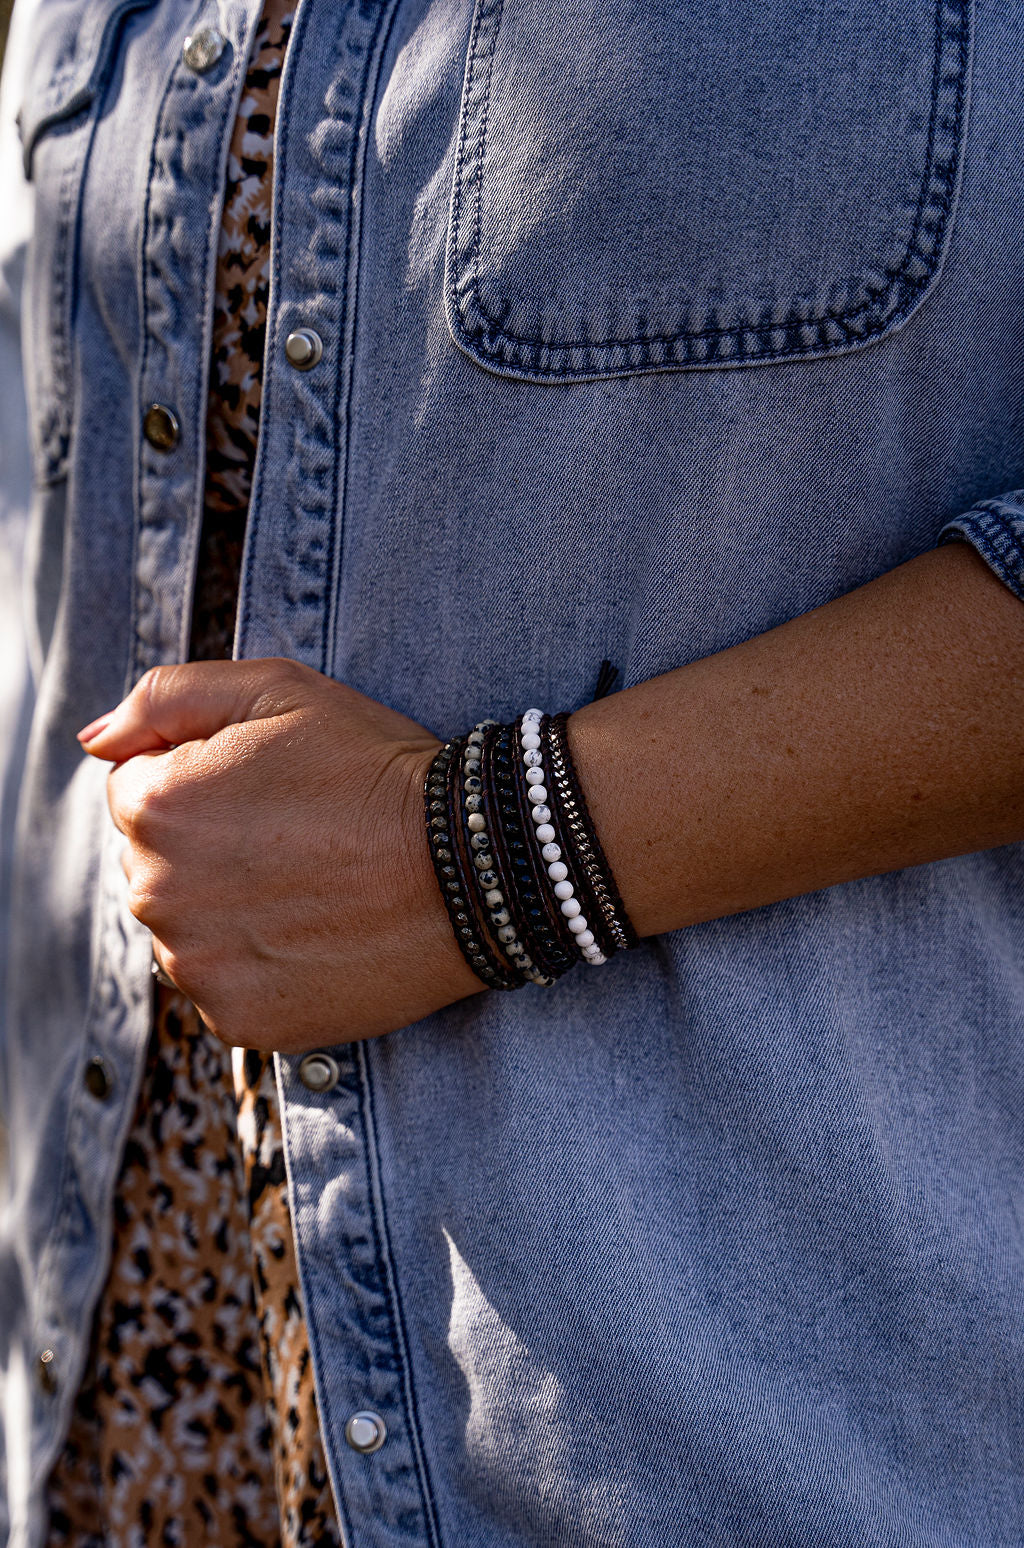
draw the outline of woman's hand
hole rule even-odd
[[[79,734],[87,753],[116,764],[107,782],[111,813],[129,842],[123,858],[133,914],[153,932],[156,960],[196,1005],[207,1024],[226,1043],[291,1052],[391,1032],[483,987],[461,957],[445,913],[425,842],[421,787],[438,741],[415,722],[302,665],[286,659],[162,666],[146,674],[117,709]]]

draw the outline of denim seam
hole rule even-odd
[[[186,573],[190,578],[183,603],[178,644],[178,660],[187,660],[195,600],[195,584],[202,537],[203,507],[208,452],[206,413],[201,411],[197,417],[193,497],[196,519],[188,524],[184,547],[188,555]],[[212,369],[214,296],[218,266],[221,202],[216,223],[211,219],[207,234],[206,264],[202,282],[202,318],[200,343],[198,403],[208,404]],[[241,36],[242,47],[233,47],[226,94],[218,131],[220,151],[215,187],[222,202],[227,183],[227,170],[230,153],[230,127],[235,121],[246,75],[251,34],[243,25]],[[202,15],[205,0],[196,0],[192,13],[195,22]],[[178,72],[176,68],[171,77],[173,83]]]
[[[346,249],[346,269],[340,301],[339,344],[344,347],[346,320],[352,319],[352,331],[347,363],[348,372],[344,390],[345,413],[343,419],[335,412],[335,423],[343,427],[342,457],[332,459],[332,531],[327,553],[321,647],[322,670],[332,676],[336,624],[337,590],[342,568],[345,521],[345,509],[351,446],[351,407],[355,383],[354,345],[358,316],[359,261],[364,200],[360,199],[355,208],[350,203]],[[376,96],[382,64],[382,56],[398,7],[397,1],[389,6],[385,0],[365,45],[365,62],[359,85],[360,118],[365,125],[372,113],[373,101],[367,102],[368,81],[376,60],[372,97]],[[361,135],[358,121],[353,127],[349,156],[349,188],[354,194],[372,135]],[[339,371],[335,396],[336,411],[342,399],[342,375]]]
[[[490,0],[477,0],[467,59],[462,127],[456,157],[449,250],[448,316],[457,341],[487,364],[507,366],[509,360],[539,376],[565,379],[594,374],[621,374],[642,370],[753,364],[860,348],[901,324],[929,291],[942,265],[958,185],[964,135],[965,103],[971,44],[973,0],[936,0],[932,79],[926,158],[904,256],[881,292],[865,276],[847,281],[847,289],[868,290],[868,297],[841,311],[828,305],[798,310],[791,302],[789,315],[778,323],[751,323],[599,340],[549,341],[506,332],[484,304],[480,284],[482,186],[494,55],[503,12],[502,0],[498,0],[492,34],[484,49],[480,39]],[[460,259],[460,227],[463,211],[463,186],[475,199],[473,243],[468,271]],[[486,70],[472,172],[468,169],[466,153],[478,64]],[[952,142],[947,165],[937,167],[935,143],[940,118]],[[921,237],[925,211],[935,213],[930,252]],[[620,363],[607,358],[613,351],[629,349],[640,358]],[[781,334],[789,341],[757,350],[751,343]],[[947,56],[957,61],[954,80],[942,79]],[[461,296],[456,271],[461,267],[471,297]],[[863,327],[853,326],[858,318],[873,311],[877,315]],[[844,341],[828,337],[830,324],[847,336]],[[732,340],[739,348],[720,353],[721,343]],[[810,330],[818,336],[811,343],[798,336]],[[915,262],[923,266],[920,275],[908,273]],[[582,368],[566,356],[585,356]],[[955,19],[955,26],[945,27],[946,14]]]
[[[366,1137],[366,1162],[368,1190],[377,1241],[378,1259],[386,1267],[382,1279],[386,1287],[393,1329],[393,1343],[398,1354],[402,1373],[402,1385],[411,1446],[426,1508],[424,1512],[432,1548],[442,1548],[435,1495],[427,1466],[422,1440],[406,1323],[399,1292],[388,1227],[381,1175],[381,1167],[370,1061],[364,1044],[357,1044],[364,1105],[364,1133]]]
[[[31,177],[34,151],[40,139],[55,126],[69,120],[90,107],[101,89],[119,26],[130,13],[149,7],[155,0],[121,0],[106,16],[98,32],[94,26],[86,37],[82,52],[90,63],[87,77],[70,97],[63,100],[66,89],[81,78],[82,73],[76,62],[76,53],[71,51],[65,61],[56,61],[52,78],[42,94],[41,110],[32,124],[23,147],[23,163],[26,177]],[[87,31],[88,18],[74,35],[75,47]]]
[[[321,620],[320,669],[326,671],[330,649],[330,631],[336,560],[340,572],[340,546],[343,539],[344,512],[338,510],[339,489],[344,487],[341,482],[336,438],[335,455],[331,458],[329,531],[326,540]],[[340,346],[350,308],[349,279],[351,267],[354,219],[350,202],[347,214],[347,228],[345,246],[345,267],[340,277],[338,296],[338,338]],[[336,437],[342,427],[339,412],[341,403],[342,373],[337,371],[332,378],[332,418]],[[357,121],[350,136],[348,163],[348,187],[350,195],[354,187],[354,170],[359,138]],[[372,41],[367,44],[358,98],[361,110],[365,112],[364,102],[367,64],[372,46]],[[347,460],[350,435],[345,424],[343,452]]]
[[[139,272],[141,276],[140,315],[141,343],[135,384],[136,408],[133,441],[133,467],[134,519],[132,525],[131,588],[129,658],[124,691],[130,691],[139,675],[138,667],[142,654],[139,635],[139,554],[142,524],[142,491],[143,477],[139,431],[142,414],[142,392],[146,379],[150,348],[150,292],[147,256],[151,227],[152,190],[158,163],[158,148],[161,143],[168,103],[173,87],[174,69],[168,74],[157,111],[154,137],[148,163],[145,201],[139,235]]]
[[[276,325],[276,293],[280,286],[280,241],[275,239],[275,233],[280,230],[287,158],[287,127],[290,121],[291,94],[287,89],[290,60],[294,61],[310,7],[300,4],[295,14],[285,56],[274,129],[269,291],[267,318],[268,329],[264,349],[265,356],[271,346],[270,327]],[[262,502],[261,498],[265,472],[265,435],[258,434],[253,478],[244,538],[235,632],[236,654],[238,642],[243,639],[249,608],[248,600],[254,588],[253,570]],[[267,405],[267,394],[263,391],[260,418],[261,428]]]
[[[334,1423],[334,1405],[322,1401],[321,1374],[324,1368],[317,1318],[306,1311],[306,1330],[312,1366],[318,1420],[332,1497],[342,1531],[344,1548],[354,1541],[353,1526],[335,1460],[341,1456],[346,1442]],[[272,1055],[281,1121],[288,1201],[292,1222],[292,1232],[302,1305],[307,1309],[311,1304],[309,1277],[299,1224],[299,1194],[294,1171],[284,1061],[284,1056],[278,1052]]]
[[[57,201],[59,229],[49,290],[51,311],[50,334],[51,352],[50,399],[41,423],[39,452],[48,478],[65,476],[67,471],[72,416],[70,406],[70,320],[66,311],[68,294],[67,273],[70,251],[75,242],[75,190],[84,174],[88,148],[87,144],[78,156],[70,157],[63,168]]]
[[[45,1247],[40,1259],[36,1303],[44,1309],[52,1298],[52,1285],[59,1262],[73,1202],[82,1203],[71,1162],[71,1157],[84,1122],[83,1103],[86,1099],[84,1086],[80,1086],[69,1101],[61,1151],[61,1167]],[[110,893],[101,849],[96,889],[98,899],[96,933],[97,967],[91,978],[84,1019],[83,1057],[91,1046],[100,1046],[91,1034],[97,1020],[97,992],[107,951],[102,939],[106,932],[103,920]],[[60,1374],[46,1469],[53,1465],[70,1421],[70,1409],[77,1393],[87,1356],[87,1349],[82,1346],[77,1369]],[[118,1128],[117,1155],[122,1155],[137,1101],[143,1062],[140,1058],[134,1065],[132,1083],[125,1089]],[[92,1316],[108,1269],[111,1253],[111,1241],[101,1242],[91,1286],[84,1298]],[[116,1185],[116,1176],[108,1178],[110,1188]]]
[[[1024,598],[1024,549],[1010,528],[1009,519],[997,500],[982,503],[945,526],[940,533],[938,542],[943,544],[953,541],[965,541],[972,544],[995,572],[1016,594]],[[1024,512],[1021,519],[1024,524]]]

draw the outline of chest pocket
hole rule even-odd
[[[479,363],[503,375],[536,380],[588,379],[650,371],[740,366],[844,352],[879,340],[910,318],[935,283],[949,239],[964,140],[972,0],[706,0],[700,6],[661,0],[476,0],[465,75],[446,263],[446,310],[453,339]]]
[[[100,99],[116,64],[116,44],[122,22],[129,13],[148,7],[154,0],[43,0],[33,17],[29,67],[18,121],[26,175],[35,185],[35,215],[26,276],[26,380],[37,477],[42,483],[52,483],[65,476],[72,423],[72,355],[77,233],[81,191]]]

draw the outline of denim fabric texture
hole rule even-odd
[[[970,0],[657,0],[301,0],[282,86],[263,416],[236,635],[237,656],[291,655],[449,734],[536,703],[556,711],[586,702],[604,658],[631,684],[759,634],[948,539],[967,541],[1024,597],[1024,8]],[[1024,849],[1016,845],[849,884],[666,936],[548,990],[481,996],[376,1042],[337,1045],[338,1084],[316,1094],[279,1058],[293,1218],[332,1483],[349,1548],[1019,1548],[1024,1539],[1024,1081]],[[9,1543],[32,1548],[46,1541],[39,1494],[66,1427],[106,1266],[112,1191],[150,1029],[149,936],[130,916],[102,768],[82,757],[73,734],[155,664],[184,658],[200,522],[212,283],[226,151],[258,0],[18,0],[4,101],[22,128],[2,175],[12,210],[35,201],[31,244],[16,221],[3,233],[0,343],[10,358],[23,259],[22,357],[33,472],[31,492],[5,448],[0,524],[25,586],[0,598],[15,680],[5,692],[3,1081],[11,1154],[0,1256],[0,1334]],[[228,46],[205,74],[182,60],[183,38],[201,23],[219,26]],[[367,1407],[386,1418],[387,1444],[363,1457],[343,1439],[348,1416]],[[283,341],[297,325],[320,333],[325,354],[309,373],[288,366]],[[173,408],[181,438],[162,452],[140,434],[149,404]],[[5,436],[27,412],[14,370],[0,380]],[[105,1100],[82,1081],[93,1056],[112,1074]]]

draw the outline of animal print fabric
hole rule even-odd
[[[117,1187],[110,1273],[96,1316],[91,1353],[64,1450],[49,1483],[50,1548],[173,1548],[210,1543],[229,1548],[342,1548],[322,1445],[288,1204],[281,1125],[271,1057],[248,1050],[233,1072],[230,1052],[204,1028],[193,1005],[174,990],[157,988],[151,1047]],[[215,306],[204,518],[190,652],[193,660],[230,657],[247,509],[257,443],[268,288],[274,117],[295,0],[268,0],[257,30],[229,154]]]
[[[83,1548],[185,1548],[208,1543],[230,1548],[265,1548],[282,1542],[270,1457],[273,1430],[265,1397],[249,1238],[248,1208],[227,1048],[199,1028],[195,1008],[181,995],[161,989],[143,1084],[117,1187],[110,1274],[96,1316],[87,1374],[78,1392],[70,1434],[50,1484],[50,1543]]]
[[[193,659],[222,659],[231,657],[247,513],[257,449],[269,289],[274,133],[279,89],[296,0],[267,0],[257,30],[228,153],[213,316],[203,524],[194,605],[190,653]]]

